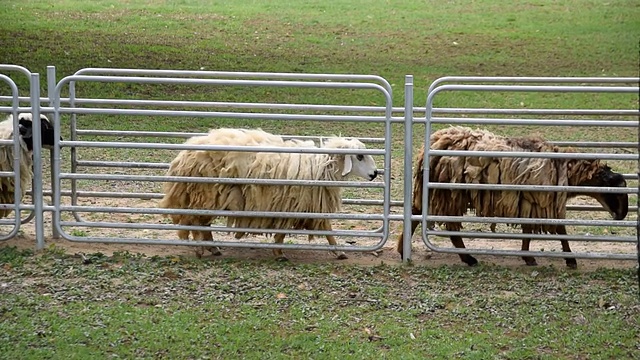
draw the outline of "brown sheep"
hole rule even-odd
[[[430,156],[429,182],[452,183],[583,186],[626,187],[626,183],[622,175],[614,172],[599,160],[577,159],[472,157]],[[565,219],[567,200],[580,195],[585,195],[594,198],[617,220],[625,219],[628,211],[628,195],[618,193],[577,193],[557,192],[431,189],[429,195],[429,215],[442,216],[464,216],[468,209],[474,209],[477,216],[485,217],[538,218]],[[496,135],[488,131],[455,126],[437,131],[432,134],[430,140],[432,150],[507,151],[550,152],[575,152],[571,149],[554,146],[538,137],[508,138]],[[424,147],[418,155],[414,176],[412,212],[415,216],[422,213]],[[537,224],[521,224],[523,233],[532,234],[544,233],[566,235],[565,225]],[[477,260],[469,254],[459,254],[462,261],[471,266],[477,265]],[[458,222],[447,222],[444,227],[449,231],[461,231],[462,225]],[[451,241],[456,248],[466,248],[461,236],[451,236]],[[403,255],[403,233],[397,240],[397,251]],[[568,267],[577,268],[576,258],[565,258]],[[523,256],[526,265],[537,265],[533,257]],[[561,240],[563,252],[571,252],[568,241]],[[530,239],[523,239],[522,250],[529,251]],[[411,234],[415,233],[419,220],[411,223]]]

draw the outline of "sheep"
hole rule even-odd
[[[374,159],[368,155],[359,154],[358,150],[365,149],[365,145],[358,140],[339,137],[333,137],[324,141],[321,147],[329,149],[354,149],[354,154],[328,154],[258,153],[257,158],[247,176],[253,178],[343,181],[350,175],[370,180],[375,179],[378,174]],[[280,186],[251,184],[243,187],[243,193],[245,200],[245,210],[251,211],[296,212],[308,212],[327,213],[339,211],[341,207],[342,189],[338,187],[288,185]],[[236,227],[245,228],[332,230],[330,219],[304,219],[257,217],[243,217],[236,219]],[[279,260],[287,260],[281,249],[275,249],[274,253]],[[275,243],[283,243],[285,233],[274,234]],[[337,244],[334,236],[326,235],[327,240],[332,246]],[[338,259],[347,259],[346,253],[335,254]],[[236,238],[240,238],[245,234],[238,232]]]
[[[364,149],[365,145],[356,139],[330,138],[324,142],[323,147],[354,149],[354,155],[330,154],[211,151],[182,151],[172,162],[167,174],[171,176],[233,177],[244,178],[314,180],[344,180],[349,174],[372,180],[378,175],[375,163],[371,156],[359,154],[357,150]],[[158,206],[165,208],[265,211],[312,212],[338,212],[341,204],[341,189],[337,187],[307,186],[288,186],[245,184],[164,183],[165,194]],[[214,145],[314,147],[313,141],[285,140],[281,137],[260,130],[224,129],[213,129],[205,136],[190,139],[187,143],[194,143]],[[331,230],[329,219],[294,219],[258,217],[227,218],[227,225],[239,228],[302,229],[321,230]],[[173,214],[171,218],[174,224],[193,225],[209,225],[214,218],[207,216],[186,216]],[[194,239],[212,240],[210,232],[194,232]],[[278,260],[287,260],[280,249],[273,249]],[[275,243],[283,243],[285,234],[275,234]],[[188,231],[178,231],[180,239],[188,239]],[[326,236],[329,244],[336,245],[334,236]],[[246,234],[240,231],[234,236],[239,239]],[[347,258],[345,254],[336,254],[339,259]],[[202,255],[202,249],[196,251],[197,257]]]
[[[241,211],[245,205],[240,188],[231,184],[174,182],[165,182],[163,186],[164,196],[158,206],[165,208],[196,209],[194,208]],[[239,177],[241,173],[233,172],[235,168],[228,168],[224,162],[233,162],[233,157],[243,154],[239,152],[231,152],[221,153],[202,151],[182,150],[171,163],[166,176]],[[184,144],[197,145],[233,145],[240,142],[250,145],[280,144],[282,139],[270,134],[240,129],[220,129],[207,135],[193,137],[187,140]],[[216,217],[201,215],[184,215],[170,214],[173,224],[209,226]],[[213,240],[210,231],[200,231],[178,230],[178,238],[186,241],[191,233],[194,240]],[[203,248],[196,248],[196,254],[199,258],[203,255]],[[218,248],[212,250],[213,255],[220,255]],[[233,224],[233,219],[229,218],[227,222],[228,227]],[[226,154],[227,158],[214,155]]]
[[[20,152],[20,194],[15,194],[15,186],[14,177],[0,177],[0,203],[5,204],[13,204],[16,196],[23,198],[27,190],[31,185],[33,174],[33,150],[32,113],[19,113],[18,117]],[[54,144],[54,132],[53,127],[46,115],[40,114],[41,126],[41,143],[44,148],[51,148]],[[0,171],[14,171],[14,145],[5,145],[0,147]],[[12,140],[14,135],[14,119],[11,113],[7,118],[0,123],[0,139],[7,140]],[[11,213],[12,209],[0,209],[0,218],[6,217]]]
[[[539,137],[506,138],[484,130],[454,126],[434,132],[430,139],[430,148],[435,150],[506,151],[541,152],[559,152],[568,153],[566,159],[431,156],[429,160],[429,182],[498,184],[626,187],[626,182],[621,174],[613,172],[608,166],[596,160],[570,158],[574,149],[554,146]],[[567,199],[581,195],[594,198],[617,220],[625,219],[628,211],[628,195],[620,193],[553,192],[431,189],[429,193],[429,214],[443,216],[463,216],[468,208],[474,209],[477,216],[487,217],[539,218],[565,219]],[[424,146],[418,154],[414,177],[412,212],[415,216],[422,214]],[[522,232],[526,234],[544,233],[566,235],[565,225],[535,224],[521,224]],[[462,261],[470,266],[477,265],[477,260],[469,254],[459,254]],[[458,222],[447,222],[444,227],[449,231],[459,231],[463,226]],[[461,236],[450,236],[451,241],[456,248],[465,248]],[[397,251],[403,256],[403,233],[397,239]],[[568,268],[577,268],[576,258],[565,258]],[[533,257],[523,256],[526,265],[533,266],[538,265]],[[521,248],[524,252],[529,250],[530,239],[523,239]],[[563,252],[571,252],[568,241],[561,240]],[[419,221],[412,221],[411,230],[413,236]]]

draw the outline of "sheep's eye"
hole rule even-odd
[[[362,161],[364,158],[365,157],[361,154],[357,155],[356,157],[358,161]]]

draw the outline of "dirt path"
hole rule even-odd
[[[70,254],[100,252],[110,256],[115,252],[123,252],[140,253],[149,256],[168,256],[175,255],[180,256],[195,257],[194,248],[187,246],[169,246],[155,245],[90,243],[74,242],[61,239],[46,239],[46,246],[54,245],[63,249]],[[381,252],[376,253],[349,252],[347,260],[337,260],[330,252],[323,251],[290,250],[285,252],[292,263],[327,263],[354,264],[367,266],[384,264],[389,265],[402,265],[401,259],[395,250],[395,244],[385,244]],[[464,267],[457,255],[434,252],[427,249],[417,236],[413,242],[413,264],[417,266],[425,266],[436,267],[444,265],[458,265]],[[274,259],[271,250],[265,249],[251,249],[223,248],[221,256],[205,256],[205,259],[215,260],[228,258],[253,260],[258,259],[265,260]],[[599,268],[632,268],[637,266],[636,261],[578,259],[579,271],[592,271]],[[588,245],[591,252],[617,252],[624,251],[629,252],[634,249],[632,244],[623,244],[599,243],[598,244],[572,243],[573,251],[585,251]],[[525,268],[524,262],[519,257],[511,256],[491,256],[483,255],[477,257],[481,263],[517,268]],[[16,246],[20,248],[34,248],[35,238],[30,235],[25,235],[0,243],[0,246]],[[564,260],[560,258],[553,258],[537,257],[538,266],[552,266],[564,269]],[[492,246],[496,248],[515,243],[507,241],[493,241],[489,244],[485,241],[478,239],[466,242],[474,247],[483,246]],[[442,246],[450,246],[443,241]]]

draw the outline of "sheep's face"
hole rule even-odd
[[[29,151],[33,151],[33,131],[32,114],[28,113],[19,114],[19,133]],[[52,148],[54,144],[54,129],[50,121],[45,115],[41,114],[40,116],[41,126],[41,146],[44,148]]]
[[[616,173],[608,166],[601,164],[596,160],[591,164],[596,164],[597,168],[589,180],[587,179],[576,185],[580,186],[618,187],[626,187],[627,184],[622,174]],[[624,193],[590,193],[584,194],[594,198],[608,211],[615,220],[621,220],[625,218],[628,212],[628,194]]]
[[[369,180],[372,180],[376,178],[378,174],[376,165],[373,157],[369,155],[359,154],[359,150],[363,150],[367,147],[359,140],[350,138],[334,137],[322,142],[321,140],[322,147],[338,149],[347,149],[354,150],[353,154],[341,155],[334,157],[341,160],[337,162],[342,164],[341,176],[344,177],[351,175]]]
[[[368,155],[359,154],[353,155],[350,154],[345,156],[344,166],[342,172],[342,176],[346,176],[351,175],[369,180],[372,180],[376,178],[378,174],[376,165],[374,160],[372,156]]]

